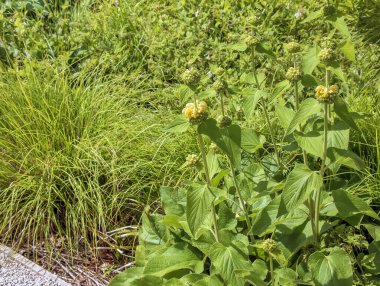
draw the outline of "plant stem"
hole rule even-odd
[[[210,188],[211,184],[211,179],[209,173],[208,165],[206,155],[205,147],[202,135],[198,133],[198,142],[200,147],[201,153],[202,158],[204,166],[206,179],[207,184]],[[214,227],[214,233],[216,241],[219,242],[219,236],[217,224],[217,220],[215,207],[213,201],[212,204],[211,210],[212,214],[212,218]]]
[[[311,196],[309,196],[307,200],[307,204],[309,209],[310,219],[312,227],[313,235],[315,237],[317,236],[316,227],[314,219],[314,208],[313,201]],[[295,106],[297,112],[299,109],[299,101],[298,86],[298,82],[295,82],[294,86],[295,96]],[[305,165],[308,166],[308,162],[306,150],[302,149],[303,159]],[[300,124],[300,131],[302,131],[302,128]],[[294,65],[295,67],[295,62]]]
[[[295,99],[295,106],[297,112],[299,109],[299,101],[298,86],[298,82],[296,82],[294,83]]]
[[[224,98],[223,98],[225,94],[225,91],[224,91],[220,93],[221,105],[222,116],[224,117],[225,116],[224,105]]]
[[[244,200],[241,193],[240,188],[238,184],[232,162],[229,159],[231,173],[237,194],[238,194],[239,203],[240,207],[243,211],[245,216],[246,222],[248,229],[248,231],[251,231],[252,227],[252,224],[251,224],[248,212],[244,203]],[[249,235],[252,243],[253,242],[256,241],[255,240],[253,236],[254,235]]]
[[[279,167],[280,165],[280,161],[279,152],[274,139],[273,129],[271,124],[266,104],[265,99],[262,99],[262,105],[266,122],[267,123],[271,138],[274,148],[276,156],[276,160]],[[258,80],[257,75],[255,63],[255,50],[253,47],[251,56],[252,58],[252,66],[253,74],[256,85],[258,89],[260,89],[260,85]]]
[[[270,269],[271,279],[271,284],[272,286],[276,285],[274,283],[274,276],[273,263],[273,259],[271,255],[269,254]]]
[[[325,171],[327,154],[328,129],[328,109],[329,107],[327,102],[325,102],[324,105],[324,137],[323,150],[323,154],[320,172],[320,175],[323,181]],[[320,208],[320,201],[321,189],[320,189],[316,191],[315,208],[315,218],[316,234],[316,238],[315,236],[316,243],[319,243],[319,228]]]

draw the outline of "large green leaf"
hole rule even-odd
[[[142,218],[142,226],[140,230],[139,239],[139,243],[147,247],[150,246],[155,246],[163,244],[167,241],[169,237],[169,233],[166,227],[162,222],[162,216],[158,215],[149,214],[143,213]]]
[[[372,224],[363,224],[363,225],[367,230],[370,235],[374,240],[375,241],[380,241],[380,226]]]
[[[258,286],[265,286],[267,285],[264,281],[266,278],[268,270],[266,265],[264,261],[259,259],[256,259],[252,264],[252,270],[246,269],[237,270],[235,271],[237,275],[253,285]]]
[[[279,104],[275,106],[275,110],[276,114],[277,115],[279,120],[278,121],[281,126],[285,129],[287,128],[294,117],[295,115],[295,111],[282,105]]]
[[[341,149],[348,149],[349,141],[349,136],[350,130],[348,125],[343,121],[339,119],[336,119],[333,125],[329,127],[328,134],[328,140],[327,144],[328,148],[333,147]]]
[[[319,102],[315,99],[311,98],[308,98],[302,102],[299,109],[294,116],[289,125],[287,129],[286,134],[288,134],[294,131],[300,124],[304,124],[311,116],[317,114],[320,110],[320,106]]]
[[[340,64],[339,62],[335,61],[336,62],[332,62],[327,66],[327,70],[331,71],[334,74],[342,81],[345,82],[347,80],[345,74],[344,74]]]
[[[335,21],[330,21],[335,28],[341,33],[343,37],[348,38],[352,37],[351,36],[350,32],[346,23],[344,19],[344,17],[339,17],[334,20]]]
[[[165,248],[159,250],[151,255],[150,256],[145,265],[143,273],[149,275],[153,275],[161,277],[171,272],[182,269],[189,269],[197,273],[201,273],[203,270],[203,262],[201,257],[199,251],[194,248],[186,243],[176,243],[178,244],[171,245]]]
[[[216,154],[212,152],[209,152],[206,157],[207,162],[208,166],[209,175],[211,179],[218,173],[221,171],[219,160],[219,154]]]
[[[281,269],[276,269],[274,273],[275,277],[275,285],[288,286],[296,286],[297,273],[292,269],[288,268],[279,268]]]
[[[219,275],[212,275],[204,278],[191,285],[196,286],[222,286],[226,285],[220,280],[222,280]],[[187,285],[189,285],[188,283]]]
[[[365,168],[366,166],[365,162],[357,155],[353,152],[348,150],[331,147],[327,149],[327,156],[329,160],[329,162],[333,163],[337,163],[351,168],[356,170],[360,170]]]
[[[172,133],[182,133],[187,131],[190,126],[190,124],[188,120],[185,117],[181,116],[179,117],[178,117],[170,123],[169,124],[166,128],[166,131]]]
[[[259,212],[254,218],[252,225],[252,233],[256,235],[261,235],[269,233],[271,233],[277,220],[281,200],[281,196],[277,196],[276,198],[270,201],[268,205],[267,205],[259,211]]]
[[[323,134],[317,131],[311,131],[307,133],[306,133],[295,131],[294,136],[299,146],[307,152],[307,153],[321,158],[323,155]]]
[[[314,76],[310,74],[306,74],[302,76],[301,82],[303,86],[308,87],[314,88],[320,84],[321,84],[321,81],[317,78]]]
[[[211,205],[214,198],[209,187],[206,185],[194,185],[187,193],[186,215],[189,228],[192,234],[195,235],[197,230],[204,224],[207,218],[209,218],[209,214],[211,209]]]
[[[313,46],[308,49],[305,54],[302,58],[301,63],[302,70],[304,74],[312,74],[312,73],[319,63],[318,53],[319,51],[317,47],[315,46]]]
[[[257,151],[258,149],[262,148],[266,140],[264,136],[259,134],[259,133],[252,129],[243,128],[241,131],[242,140],[241,144],[243,149],[247,152],[253,153]]]
[[[242,106],[244,113],[247,118],[251,118],[255,115],[256,107],[260,99],[264,97],[268,97],[268,93],[264,91],[255,89],[244,89],[242,93],[244,96],[242,104]]]
[[[198,126],[198,133],[206,135],[221,149],[222,149],[231,161],[234,166],[238,169],[240,169],[241,157],[241,130],[239,126],[234,124],[226,128],[219,128],[215,120],[213,119],[207,119]]]
[[[338,189],[333,191],[332,193],[336,207],[341,218],[345,219],[358,214],[366,215],[378,220],[380,220],[378,216],[367,203],[360,198],[342,189]]]
[[[185,103],[188,99],[193,97],[194,93],[194,92],[191,88],[184,84],[180,85],[175,89],[174,94],[178,97],[179,97],[182,103]]]
[[[328,148],[333,147],[346,150],[348,149],[349,141],[349,136],[350,130],[348,125],[343,121],[338,118],[337,117],[333,125],[329,127],[328,134],[328,140],[327,144]],[[327,157],[326,162],[326,163],[329,169],[334,173],[336,173],[339,169],[341,165],[337,162],[333,162],[328,158]]]
[[[372,241],[368,248],[369,255],[365,255],[361,260],[360,263],[362,267],[366,268],[367,271],[376,275],[380,275],[380,241]]]
[[[144,275],[143,271],[143,267],[133,267],[135,268],[130,268],[127,270],[119,274],[110,282],[109,286],[159,286],[163,285],[163,278],[161,277],[156,276],[152,275]]]
[[[334,110],[337,115],[348,125],[352,128],[359,131],[359,129],[356,124],[351,115],[346,104],[341,98],[337,97],[335,100],[334,105]]]
[[[243,286],[246,284],[243,278],[239,277],[235,271],[240,269],[247,270],[251,270],[252,268],[247,256],[242,252],[241,247],[247,248],[238,241],[228,246],[226,246],[220,243],[214,243],[210,255],[211,261],[216,270],[218,271],[225,281],[226,285]]]
[[[223,139],[228,149],[228,155],[230,159],[232,164],[236,169],[240,169],[241,159],[241,130],[240,126],[234,124],[226,128],[222,128],[221,131]]]
[[[298,206],[306,201],[313,191],[318,190],[323,186],[323,182],[320,176],[315,172],[309,169],[306,165],[302,164],[297,164],[288,176],[281,197],[282,198],[279,211],[279,215],[287,213],[294,209]]]
[[[313,280],[316,286],[352,286],[353,280],[352,275],[353,275],[350,257],[345,251],[339,248],[334,248],[329,255],[325,255],[324,253],[319,251],[314,253],[309,257],[308,264],[312,274]]]
[[[272,48],[265,43],[260,43],[256,45],[256,52],[258,53],[265,54],[270,57],[272,58],[276,58],[276,57],[273,51],[273,48]]]
[[[173,215],[181,216],[185,213],[186,201],[186,190],[181,188],[174,188],[162,186],[160,190],[161,196],[161,200],[166,214]]]
[[[247,48],[247,46],[245,42],[238,42],[240,43],[229,44],[231,45],[226,46],[226,48],[232,50],[242,52],[246,50]]]
[[[219,203],[218,216],[218,226],[220,230],[226,229],[227,230],[234,230],[236,227],[237,223],[236,216],[234,212],[232,212],[231,208],[226,205],[225,203],[221,203],[220,205]]]
[[[354,45],[351,39],[347,39],[340,47],[340,49],[347,59],[354,62],[355,60],[355,50]]]

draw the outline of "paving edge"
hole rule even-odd
[[[6,246],[0,245],[0,252],[5,253],[6,257],[6,259],[9,259],[21,264],[38,275],[45,277],[55,282],[61,286],[73,286],[60,278],[56,275],[50,272],[21,255]]]

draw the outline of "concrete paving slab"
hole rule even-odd
[[[73,286],[60,278],[56,275],[44,269],[43,268],[7,247],[0,244],[0,286]]]

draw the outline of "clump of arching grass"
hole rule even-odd
[[[174,182],[179,173],[175,171],[182,162],[178,162],[181,152],[186,152],[174,139],[162,134],[163,123],[170,113],[158,110],[152,112],[140,107],[130,98],[126,88],[115,88],[116,82],[108,81],[95,74],[82,79],[73,80],[66,68],[42,62],[38,66],[28,63],[20,70],[2,71],[0,82],[0,235],[1,241],[9,241],[15,244],[34,244],[41,241],[48,241],[52,236],[61,238],[69,249],[74,251],[80,247],[94,250],[100,234],[120,226],[136,223],[152,191],[164,181]]]

